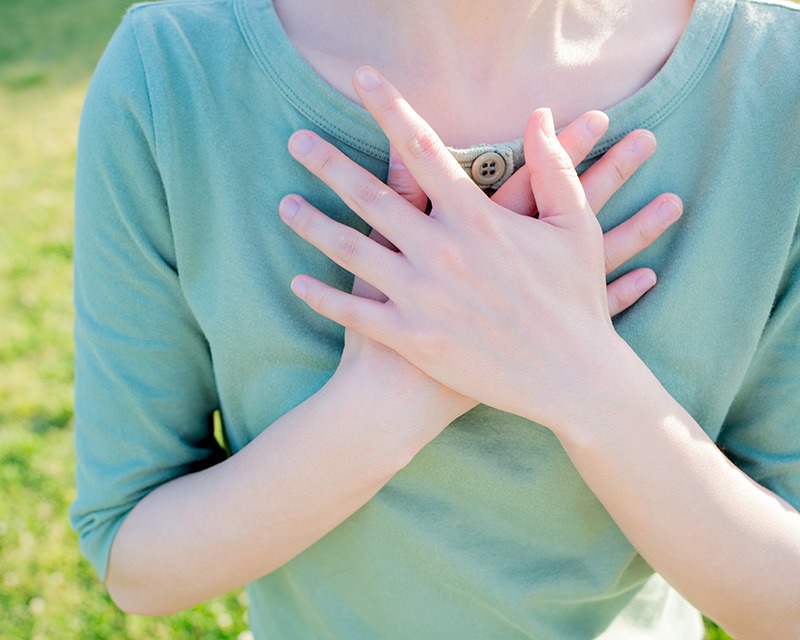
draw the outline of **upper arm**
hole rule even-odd
[[[183,295],[171,230],[168,205],[162,182],[146,78],[129,13],[109,44],[95,72],[88,91],[81,120],[76,175],[74,276],[75,280],[75,428],[78,494],[69,515],[79,533],[81,548],[104,579],[112,540],[124,517],[144,495],[166,481],[217,462],[224,454],[215,441],[209,416],[218,405],[209,347]]]

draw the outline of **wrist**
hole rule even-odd
[[[546,426],[551,429],[560,440],[580,442],[591,441],[604,435],[600,432],[610,430],[627,414],[638,411],[661,401],[667,393],[646,365],[626,342],[613,329],[600,339],[594,340],[586,358],[573,366],[574,375],[570,376]]]
[[[407,452],[408,461],[423,447],[440,433],[444,428],[461,415],[475,406],[476,402],[457,393],[419,372],[418,376],[410,376],[388,367],[375,367],[365,360],[358,361],[354,360],[340,365],[320,392],[344,400],[348,405],[359,407],[358,411],[369,416],[370,428],[385,430],[390,436],[398,438],[398,446]]]

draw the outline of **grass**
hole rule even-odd
[[[51,0],[1,0],[0,11],[0,279],[0,487],[0,639],[88,639],[247,638],[242,592],[237,592],[174,616],[153,619],[124,615],[116,609],[89,565],[77,552],[77,539],[67,520],[67,509],[74,496],[71,396],[72,392],[71,281],[73,171],[79,114],[88,79],[104,47],[129,2],[118,0],[83,0],[79,5]]]
[[[67,522],[67,509],[74,496],[71,394],[72,390],[71,281],[73,169],[79,114],[86,86],[94,65],[128,4],[122,0],[83,0],[79,5],[51,0],[1,0],[0,5],[0,209],[0,375],[0,531],[0,639],[167,639],[247,639],[243,592],[235,592],[174,616],[159,618],[128,617],[117,610],[85,560],[78,553],[76,536]],[[722,640],[729,637],[708,622],[708,640]]]

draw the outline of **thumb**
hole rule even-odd
[[[428,198],[400,157],[395,151],[393,146],[390,146],[390,150],[389,171],[387,181],[388,186],[414,206],[424,212],[426,211],[428,203]]]
[[[570,158],[556,136],[551,109],[542,108],[534,111],[527,122],[524,138],[524,151],[530,176],[530,182],[539,214],[539,219],[559,227],[570,227],[576,219],[594,215],[589,207],[585,193]]]

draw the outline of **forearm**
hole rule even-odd
[[[729,461],[694,420],[671,396],[626,344],[613,374],[606,377],[586,395],[594,397],[594,410],[560,430],[560,441],[581,475],[634,546],[648,562],[698,608],[740,638],[798,638],[800,624],[800,514],[787,503],[753,481]]]
[[[280,418],[242,450],[217,466],[165,483],[141,500],[126,518],[113,543],[107,579],[109,592],[120,607],[132,613],[155,615],[181,610],[269,573],[302,552],[362,506],[428,442],[456,417],[451,406],[437,398],[427,397],[425,388],[394,388],[363,376],[335,375],[319,392]]]

